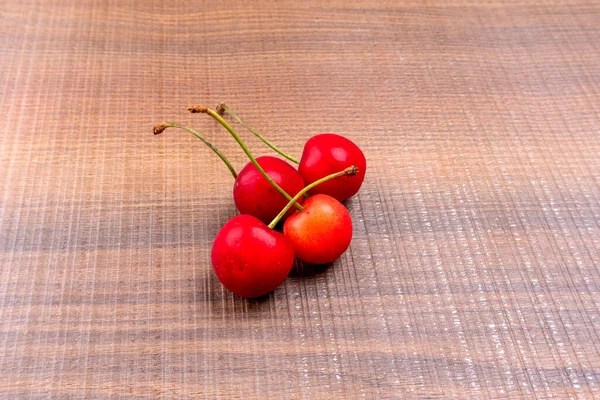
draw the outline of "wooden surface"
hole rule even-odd
[[[3,127],[0,147],[0,398],[476,398],[600,398],[600,4],[596,1],[398,1],[206,2],[30,0],[1,2],[0,9],[0,115]],[[206,116],[185,113],[188,104],[214,105],[223,100],[276,142],[298,156],[310,135],[331,130],[348,136],[364,149],[370,166],[361,193],[348,202],[356,232],[350,250],[325,269],[298,265],[283,286],[259,301],[239,299],[222,288],[209,265],[210,246],[217,231],[235,212],[231,197],[232,181],[225,166],[194,137],[175,130],[154,138],[151,126],[166,119],[189,124],[210,137],[241,168],[246,161],[227,133]],[[248,139],[256,154],[269,153],[258,141]]]

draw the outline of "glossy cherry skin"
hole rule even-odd
[[[280,285],[288,275],[294,262],[294,254],[292,245],[284,235],[270,228],[255,217],[247,215],[239,215],[228,221],[218,233],[213,243],[211,256],[213,268],[220,282],[228,289],[238,296],[252,298],[264,295],[272,291]]]
[[[240,172],[234,184],[233,195],[236,206],[240,213],[254,216],[266,224],[270,223],[289,201],[281,194],[267,181],[250,161]],[[292,197],[304,188],[304,182],[297,170],[286,162],[278,158],[269,156],[263,156],[256,159],[258,163],[273,180],[287,193]],[[291,215],[295,212],[291,208],[284,218]],[[302,198],[297,202],[302,203]]]
[[[299,172],[306,185],[310,184],[319,179],[342,170],[353,165],[358,168],[358,173],[353,176],[339,177],[321,184],[310,192],[315,194],[319,193],[331,196],[340,201],[346,200],[358,192],[364,180],[366,169],[366,158],[358,146],[348,139],[340,135],[329,133],[323,133],[313,137],[306,142],[299,165]]]
[[[332,262],[341,256],[347,249],[352,239],[352,222],[349,212],[339,201],[332,197],[321,194],[310,196],[304,203],[305,209],[294,214],[285,221],[283,229],[284,234],[292,244],[297,258],[312,264],[323,264]]]

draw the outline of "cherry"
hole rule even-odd
[[[272,291],[283,282],[291,270],[294,260],[294,253],[292,245],[284,235],[270,228],[258,219],[249,215],[239,215],[228,221],[218,233],[213,243],[211,256],[213,268],[220,282],[228,289],[238,296],[252,298],[264,295]]]
[[[319,194],[309,197],[304,203],[304,208],[288,218],[284,224],[283,229],[284,234],[291,242],[297,257],[304,261],[315,264],[322,264],[332,262],[345,252],[349,245],[352,238],[352,221],[346,208],[336,199],[328,195]],[[355,175],[359,172],[355,166],[351,166],[342,171],[324,177],[308,185],[294,197],[271,223],[269,227],[273,227],[279,220],[291,207],[293,201],[306,192],[328,181],[342,177]]]
[[[250,160],[250,161],[262,176],[282,195],[290,202],[293,198],[273,180],[265,171],[260,164],[259,164],[245,144],[234,129],[222,118],[220,114],[213,110],[204,106],[193,105],[186,108],[192,113],[202,113],[207,114],[221,124],[231,135],[236,141]],[[294,201],[293,205],[301,211],[303,208],[298,201]]]
[[[339,201],[329,195],[317,194],[308,198],[304,203],[304,209],[289,217],[284,224],[283,230],[284,234],[292,243],[296,256],[303,261],[314,264],[323,264],[332,262],[341,256],[348,248],[352,238],[352,221],[348,211]]]
[[[358,192],[365,177],[366,160],[364,155],[358,146],[348,139],[340,135],[329,133],[323,133],[310,138],[305,144],[299,166],[299,172],[307,185],[315,181],[350,165],[357,166],[359,173],[354,176],[345,176],[323,183],[313,190],[314,194],[326,194],[340,201],[346,200]]]
[[[275,151],[292,162],[299,164],[299,172],[306,184],[310,184],[349,165],[357,166],[359,173],[355,176],[347,176],[332,180],[319,186],[313,193],[320,193],[329,195],[340,201],[346,200],[358,192],[364,180],[366,169],[366,160],[364,154],[357,145],[345,137],[331,133],[320,134],[312,137],[305,144],[301,159],[299,160],[279,149],[262,135],[247,124],[223,102],[216,108],[219,114],[228,114]]]
[[[236,206],[240,213],[251,215],[268,224],[287,204],[288,200],[274,189],[272,185],[262,176],[260,172],[250,161],[239,173],[234,185],[233,194]],[[258,163],[271,178],[288,194],[295,195],[304,188],[304,182],[297,170],[281,159],[269,156],[255,158]],[[290,208],[284,218],[288,217],[294,213]],[[302,199],[298,199],[298,203],[302,204]]]
[[[208,147],[216,153],[227,166],[234,178],[236,178],[233,191],[235,204],[240,213],[252,215],[266,223],[273,219],[292,197],[288,193],[294,195],[304,188],[304,182],[297,170],[284,161],[273,157],[267,156],[255,159],[235,132],[225,123],[227,127],[251,160],[237,175],[228,159],[211,143],[193,129],[171,122],[165,122],[154,127],[154,135],[160,134],[169,128],[176,128],[188,131],[205,143]],[[302,199],[298,199],[294,204],[298,209],[302,209],[301,205]],[[214,111],[204,108],[208,114]],[[291,210],[288,215],[292,214]]]

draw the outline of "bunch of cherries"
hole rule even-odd
[[[366,168],[366,160],[364,154],[356,144],[340,135],[328,133],[313,136],[306,143],[300,160],[285,153],[248,125],[225,104],[221,104],[214,110],[201,106],[189,106],[188,112],[208,114],[222,125],[234,138],[251,161],[237,174],[228,160],[215,146],[194,130],[176,123],[167,122],[154,126],[154,134],[159,134],[170,127],[186,130],[201,140],[218,155],[227,166],[235,179],[233,194],[235,205],[241,214],[229,220],[217,234],[212,247],[212,264],[217,277],[223,285],[237,295],[250,298],[262,296],[272,291],[282,283],[292,269],[295,256],[306,263],[321,264],[333,262],[347,250],[352,237],[352,223],[349,213],[341,202],[357,193],[364,179]],[[297,170],[284,160],[270,156],[254,157],[234,129],[222,118],[226,113],[282,156],[299,166]],[[279,221],[284,221],[282,234],[274,229]]]

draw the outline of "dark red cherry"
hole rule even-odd
[[[294,254],[292,245],[284,235],[271,229],[255,217],[248,215],[239,215],[228,221],[218,233],[213,243],[211,256],[213,268],[220,282],[228,289],[238,296],[252,298],[264,295],[272,291],[283,282],[291,270],[294,260]]]
[[[358,192],[365,176],[366,168],[366,158],[358,146],[348,139],[340,135],[329,133],[323,133],[310,138],[305,144],[299,166],[299,172],[305,183],[307,185],[319,179],[353,165],[358,168],[358,174],[351,176],[345,176],[336,178],[321,184],[310,191],[315,194],[319,193],[328,195],[340,201],[346,200]]]
[[[273,187],[250,161],[240,172],[235,182],[233,192],[234,201],[238,210],[242,214],[252,215],[267,224],[286,206],[288,200]],[[269,156],[255,158],[258,163],[273,180],[288,194],[293,197],[304,188],[304,182],[298,171],[286,162],[278,158]],[[294,214],[291,208],[286,217]],[[298,199],[298,203],[302,204],[302,199]]]

